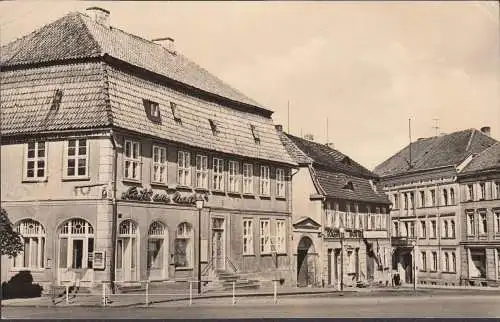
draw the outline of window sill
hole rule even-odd
[[[272,253],[271,252],[267,253],[268,252],[264,253],[260,253],[260,256],[263,257],[268,257],[272,256]]]
[[[22,183],[39,183],[48,182],[48,177],[43,177],[45,178],[37,178],[39,179],[32,178],[34,179],[28,178],[24,178],[22,181]]]
[[[219,195],[225,195],[226,193],[225,191],[221,190],[212,190],[212,194]]]
[[[240,192],[232,191],[228,191],[227,194],[231,196],[241,197],[241,193]]]
[[[28,271],[37,273],[41,273],[45,271],[45,270],[49,268],[38,268],[20,267],[11,267],[10,270],[12,272]]]
[[[140,179],[132,179],[128,178],[124,178],[123,177],[122,182],[127,183],[138,184],[142,185],[142,183]]]
[[[286,200],[286,196],[276,196],[275,198],[278,200]]]
[[[441,272],[444,274],[450,274],[448,275],[456,274],[456,272],[446,271]]]
[[[85,176],[77,177],[78,176],[72,177],[67,176],[60,179],[64,182],[75,181],[89,181],[90,179],[90,177],[89,176]]]
[[[243,257],[256,257],[256,254],[252,254],[248,253],[249,254],[242,254]]]
[[[186,271],[193,270],[193,267],[175,267],[175,271]]]
[[[255,197],[255,195],[251,193],[244,193],[242,194],[243,198],[250,198],[254,199]]]
[[[172,190],[190,191],[191,191],[194,189],[190,186],[186,186],[177,184],[174,189],[172,186],[172,189],[169,185],[169,189]]]
[[[151,181],[150,185],[152,186],[163,187],[161,188],[166,188],[168,187],[168,183],[164,183],[160,182]]]
[[[258,196],[262,199],[271,199],[271,196],[269,195],[260,195]]]
[[[195,187],[194,190],[200,192],[209,192],[209,189],[204,187]]]

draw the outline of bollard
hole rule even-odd
[[[192,305],[192,281],[189,281],[189,305]]]
[[[233,290],[232,293],[233,297],[232,298],[232,304],[234,305],[236,303],[235,294],[235,281],[233,281],[232,290]]]
[[[66,304],[69,304],[69,285],[66,285]]]
[[[146,283],[146,306],[150,305],[149,304],[149,280],[147,280]]]
[[[102,300],[103,306],[106,306],[107,302],[106,297],[106,284],[104,283],[102,283]]]
[[[274,283],[274,304],[277,304],[277,280],[273,281]]]

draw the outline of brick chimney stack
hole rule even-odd
[[[162,38],[158,38],[150,40],[152,41],[159,44],[164,47],[168,51],[173,54],[177,54],[176,53],[174,42],[174,39],[170,37],[166,37]]]
[[[480,131],[486,135],[490,137],[491,137],[491,128],[489,126],[485,126],[480,129]]]
[[[110,26],[109,21],[110,11],[107,10],[99,7],[90,7],[86,9],[86,10],[89,16],[96,22],[107,27],[109,27]]]

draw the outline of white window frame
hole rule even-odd
[[[276,223],[275,238],[275,245],[276,251],[278,254],[282,254],[286,253],[286,241],[287,237],[286,222],[285,220],[276,220],[275,223]]]
[[[253,242],[254,239],[253,234],[253,220],[248,218],[244,218],[246,219],[243,219],[243,255],[254,255],[255,252]]]
[[[89,140],[85,138],[79,138],[75,139],[72,139],[65,141],[64,151],[63,174],[63,178],[67,179],[71,179],[88,178],[89,176],[88,170],[89,156]],[[79,160],[85,160],[85,173],[81,175],[78,174],[79,166]],[[69,170],[68,164],[69,160],[74,160],[74,175],[68,175],[68,168]],[[85,142],[85,152],[84,156],[80,155],[80,147],[81,149],[80,143],[83,139]],[[70,156],[69,154],[70,146],[69,147],[70,141],[74,141],[76,146],[72,147],[74,150],[74,155]]]
[[[488,221],[487,219],[488,217],[486,212],[479,212],[479,234],[482,235],[486,235],[488,232]],[[483,223],[486,222],[485,224]]]
[[[261,219],[259,223],[260,239],[260,253],[264,255],[266,254],[270,254],[271,252],[271,239],[270,220],[268,219]]]
[[[252,194],[254,193],[253,174],[253,164],[249,163],[243,163],[242,172],[243,193],[246,194]]]
[[[261,165],[260,168],[259,193],[263,196],[270,196],[270,167],[265,165]]]
[[[16,231],[19,233],[23,247],[22,251],[11,259],[12,266],[13,270],[20,270],[24,269],[37,270],[41,270],[45,267],[46,253],[45,251],[47,242],[45,229],[41,223],[35,220],[29,219],[25,219],[18,222],[15,226]],[[25,258],[26,244],[29,251],[27,258]],[[36,257],[33,253],[36,248]],[[20,261],[24,265],[19,265]],[[26,259],[27,259],[27,265],[26,264]]]
[[[177,168],[177,183],[181,186],[190,187],[192,183],[191,180],[191,167],[190,152],[180,150],[178,151]]]
[[[212,175],[212,190],[217,191],[224,191],[225,187],[224,176],[224,160],[220,158],[215,157],[213,158]]]
[[[475,217],[473,212],[466,212],[467,228],[467,235],[470,236],[474,236],[475,234],[475,222],[474,217]]]
[[[36,141],[34,142],[28,142],[25,146],[25,157],[23,177],[25,181],[44,181],[47,177],[47,147],[48,145],[46,141]],[[28,176],[28,163],[33,161],[33,177]],[[43,167],[43,176],[38,176],[38,169],[39,171],[38,163],[43,161],[44,166]],[[34,157],[29,157],[29,150],[30,152],[29,145],[34,144]],[[43,156],[38,155],[41,150],[40,147],[41,143],[44,145],[43,152],[44,150]]]
[[[437,272],[438,270],[438,256],[437,252],[433,251],[431,253],[432,263],[432,267],[431,271],[433,272]]]
[[[123,149],[124,167],[123,172],[123,176],[124,180],[140,181],[141,179],[141,146],[140,142],[132,140],[125,139]],[[133,176],[133,171],[135,165],[136,167],[136,177]],[[127,154],[127,144],[131,147]],[[134,157],[134,151],[136,151],[136,157]],[[128,167],[126,166],[128,161]]]
[[[195,181],[196,188],[208,189],[208,181],[209,176],[208,163],[208,156],[204,155],[197,154],[196,157],[196,168],[195,172],[196,178],[196,183]]]
[[[194,265],[194,231],[193,227],[190,223],[186,222],[182,222],[177,226],[175,239],[178,240],[178,239],[189,240],[186,249],[186,254],[187,266],[176,266],[176,269],[192,269]],[[174,245],[174,255],[175,253],[175,243]],[[184,229],[180,229],[182,226]]]
[[[279,197],[285,197],[285,170],[282,168],[276,168],[276,196]]]
[[[167,184],[167,148],[156,145],[152,145],[152,150],[151,175],[151,183]],[[155,157],[155,151],[157,152],[156,156],[158,156],[157,160]]]
[[[239,193],[241,188],[240,177],[239,165],[240,165],[239,161],[231,160],[228,163],[228,191],[231,192]]]
[[[486,200],[486,184],[485,182],[481,182],[480,184],[479,182],[479,200]]]

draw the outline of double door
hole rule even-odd
[[[94,279],[93,262],[94,238],[86,237],[64,237],[59,239],[59,254],[58,277],[58,281],[59,285],[66,285],[68,284],[86,287],[90,287]]]

